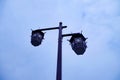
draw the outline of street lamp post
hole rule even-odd
[[[62,22],[60,22],[59,25],[59,33],[58,37],[59,35],[58,40],[58,50],[57,63],[57,69],[56,80],[62,80]]]
[[[87,45],[86,47],[86,42],[84,41],[88,38],[86,38],[81,34],[83,33],[78,33],[66,34],[62,34],[62,30],[63,28],[67,28],[67,26],[62,26],[62,22],[59,22],[59,27],[46,28],[42,29],[33,30],[32,32],[31,39],[31,44],[36,47],[37,46],[39,46],[41,44],[42,40],[44,37],[44,33],[41,31],[51,30],[58,29],[59,30],[58,39],[58,48],[57,63],[57,69],[56,76],[56,80],[62,80],[62,39],[63,37],[72,36],[70,40],[71,45],[73,50],[75,51],[77,55],[81,55],[85,52]],[[77,46],[73,44],[77,43],[78,45]],[[76,42],[75,39],[78,39]]]

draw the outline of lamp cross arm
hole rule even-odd
[[[62,37],[66,37],[71,36],[78,34],[81,34],[79,33],[72,33],[68,34],[63,34]]]
[[[59,29],[59,27],[52,27],[50,28],[46,28],[40,29],[38,30],[43,31],[50,30]],[[67,28],[67,26],[62,26],[62,28]]]

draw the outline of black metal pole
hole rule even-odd
[[[59,30],[58,43],[58,50],[57,63],[57,69],[56,80],[62,80],[62,22],[60,22],[59,25]]]

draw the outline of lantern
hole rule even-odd
[[[41,43],[44,37],[44,33],[40,30],[39,29],[37,30],[32,31],[31,38],[31,44],[34,46],[39,46]]]
[[[87,46],[85,40],[86,42],[86,39],[83,35],[82,33],[76,33],[78,34],[73,34],[70,40],[69,41],[71,45],[72,48],[77,55],[83,55],[86,50]]]

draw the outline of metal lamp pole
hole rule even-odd
[[[62,22],[60,22],[59,25],[59,29],[58,42],[58,50],[57,63],[57,69],[56,80],[62,80]]]
[[[62,80],[62,39],[63,37],[72,36],[76,34],[80,34],[78,33],[64,34],[62,34],[62,30],[63,28],[67,28],[67,26],[62,26],[62,22],[59,22],[59,27],[57,27],[47,28],[34,30],[34,32],[42,33],[45,34],[41,31],[51,30],[58,29],[59,30],[58,39],[58,48],[57,61],[57,69],[56,76],[56,80]],[[34,44],[34,43],[33,42],[33,44]],[[37,44],[37,46],[38,46],[38,45]]]

